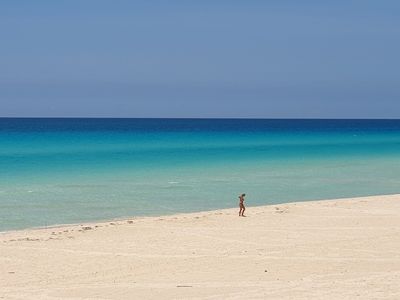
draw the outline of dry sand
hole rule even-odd
[[[235,209],[160,217],[143,218],[94,224],[74,225],[62,227],[9,232],[0,234],[0,299],[347,299],[400,299],[400,195],[392,195],[349,199],[307,202],[247,208],[248,218],[239,218]]]

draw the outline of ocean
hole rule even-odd
[[[238,194],[247,193],[246,206],[263,205],[308,200],[400,193],[400,120],[295,120],[273,119],[96,119],[74,118],[0,118],[0,231],[136,216],[147,216],[210,210],[238,206]]]

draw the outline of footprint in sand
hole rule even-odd
[[[284,208],[282,209],[278,207],[275,208],[276,211],[274,212],[279,213],[287,213],[288,212],[288,208]]]

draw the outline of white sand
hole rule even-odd
[[[235,209],[152,218],[144,218],[114,222],[70,226],[56,228],[18,231],[0,234],[0,299],[341,299],[400,299],[400,195],[392,195],[340,200],[307,202],[247,208],[248,218],[239,218]],[[83,226],[88,226],[93,229],[81,231]]]

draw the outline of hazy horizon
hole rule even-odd
[[[0,36],[4,42],[0,50],[0,117],[191,118],[329,119],[400,119],[400,79],[398,75],[400,46],[400,3],[396,1],[340,1],[319,3],[315,1],[215,1],[187,2],[175,0],[169,1],[82,1],[55,2],[47,0],[35,1],[5,1],[0,4]]]

